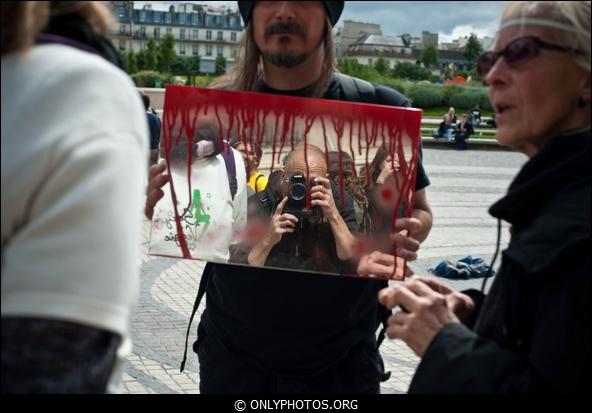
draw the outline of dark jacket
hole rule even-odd
[[[519,393],[532,392],[565,393],[589,391],[591,364],[591,322],[590,313],[592,252],[590,219],[591,209],[591,135],[589,129],[554,138],[524,166],[509,188],[508,194],[489,209],[491,214],[510,223],[512,236],[508,248],[503,252],[500,270],[480,311],[473,330],[458,324],[450,324],[441,329],[425,353],[410,386],[410,393]]]

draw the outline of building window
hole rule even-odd
[[[167,35],[172,35],[172,28],[167,28],[166,31]]]
[[[198,53],[198,46],[197,44],[193,44],[192,47],[192,53],[193,55],[197,55]]]
[[[142,10],[139,13],[139,21],[141,22],[145,22],[146,20],[146,11]]]
[[[180,29],[180,40],[183,41],[185,40],[185,29]]]
[[[212,56],[212,45],[206,45],[206,56]]]
[[[154,23],[161,23],[161,13],[159,12],[153,12],[153,19]]]
[[[172,13],[166,13],[166,19],[165,19],[167,24],[171,24],[172,22]]]
[[[185,24],[185,13],[179,13],[178,18],[179,16],[178,23],[181,24]]]
[[[212,40],[212,32],[213,31],[210,30],[206,31],[206,40]]]
[[[217,45],[217,56],[223,56],[223,46],[219,45],[218,47]]]
[[[180,46],[180,53],[181,55],[185,55],[186,53],[186,45],[183,43],[181,43]]]
[[[373,60],[374,59],[370,58],[368,60],[368,66],[371,66],[373,64]]]
[[[141,40],[140,43],[140,49],[142,50],[146,49],[146,42],[143,40]]]
[[[125,34],[126,26],[124,25],[120,25],[119,30],[119,34],[123,35]]]
[[[223,39],[223,33],[222,31],[218,31],[217,34],[217,39],[218,41],[222,41]]]
[[[140,29],[140,36],[142,37],[146,37],[146,28],[145,26],[141,26]]]
[[[197,41],[198,39],[198,30],[192,30],[192,40]]]
[[[121,39],[119,41],[119,50],[121,51],[125,51],[126,49],[126,44],[125,40]]]
[[[160,38],[160,28],[154,28],[154,38],[157,40],[161,39]]]
[[[191,16],[191,23],[193,26],[197,26],[198,22],[197,14],[195,13],[194,12]]]
[[[237,33],[235,32],[231,32],[231,40],[232,42],[236,42],[237,40]]]

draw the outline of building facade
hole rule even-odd
[[[334,36],[334,41],[337,58],[343,58],[346,52],[350,46],[358,41],[362,37],[366,35],[381,35],[383,34],[379,24],[368,23],[352,21],[353,20],[345,20],[342,27],[341,27]]]
[[[200,73],[215,73],[215,61],[218,56],[223,56],[226,60],[226,70],[234,65],[239,42],[243,29],[241,17],[239,11],[190,3],[182,3],[166,4],[156,2],[110,1],[110,5],[117,20],[117,25],[111,35],[112,41],[121,54],[130,51],[138,52],[146,48],[149,39],[154,39],[157,43],[169,33],[174,37],[176,54],[180,56],[200,56]]]

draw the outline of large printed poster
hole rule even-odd
[[[166,162],[170,183],[164,187],[165,196],[157,205],[153,216],[150,249],[150,254],[241,265],[303,271],[325,274],[359,276],[358,267],[361,261],[377,251],[395,256],[396,249],[391,236],[397,229],[397,220],[411,215],[420,140],[421,110],[298,97],[175,86],[168,86],[165,95],[162,137],[162,155]],[[396,258],[390,268],[363,276],[401,279],[405,262]]]

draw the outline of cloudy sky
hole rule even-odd
[[[436,1],[347,1],[342,17],[337,26],[339,27],[345,19],[380,24],[384,35],[397,35],[405,33],[409,33],[415,36],[420,36],[422,31],[438,32],[440,41],[447,42],[453,39],[475,33],[480,37],[487,35],[493,38],[505,1],[448,1],[444,2]],[[236,9],[236,1],[190,1],[194,3],[206,3],[214,5],[221,5]],[[180,2],[152,2],[155,3],[178,3]]]

